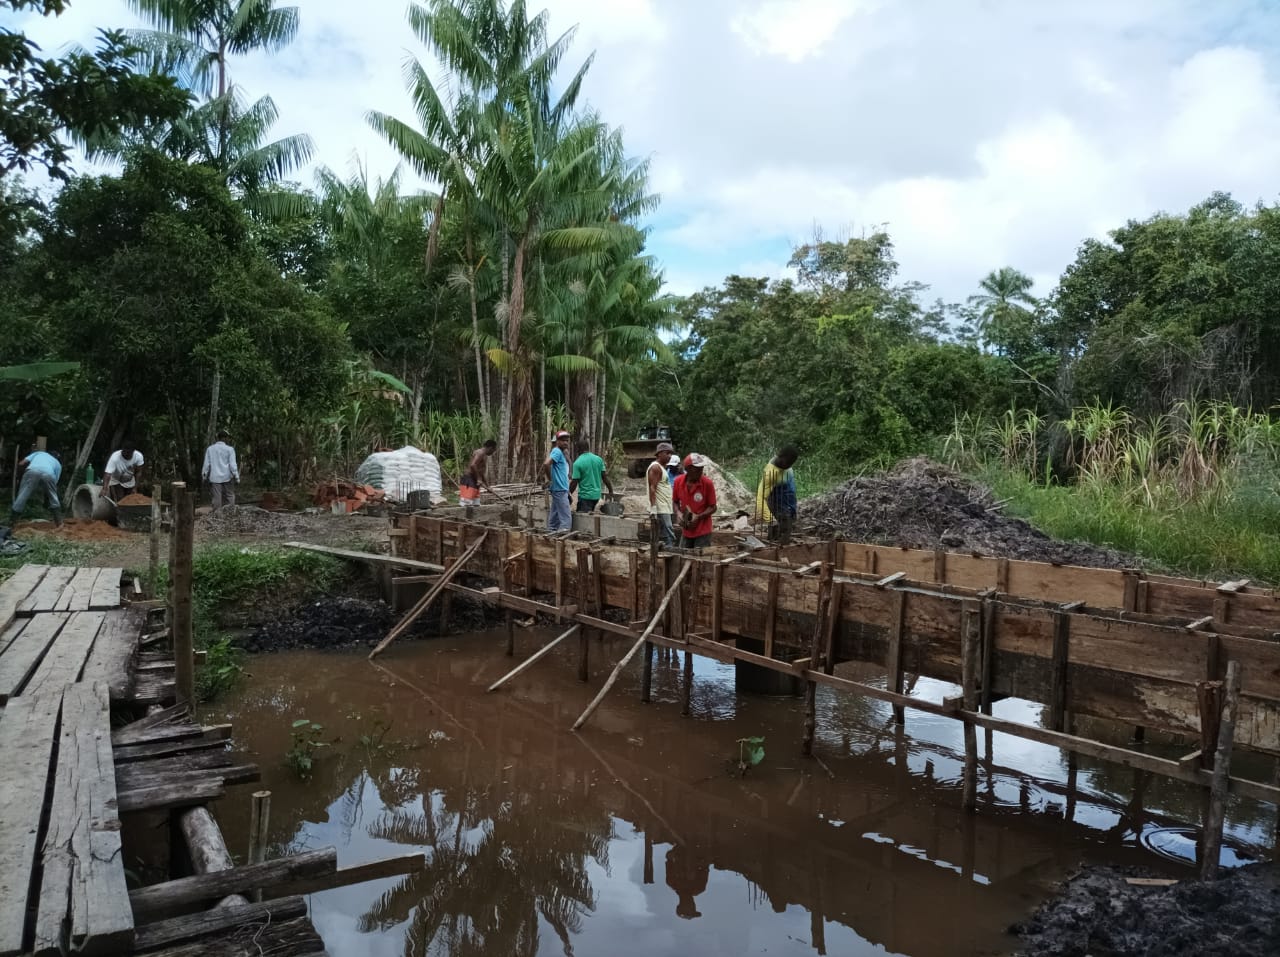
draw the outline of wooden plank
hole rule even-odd
[[[39,693],[44,690],[55,691],[79,681],[95,639],[105,619],[105,612],[73,612],[22,693]]]
[[[63,589],[55,603],[54,610],[67,611],[89,611],[91,594],[103,569],[96,567],[77,568],[71,579]]]
[[[253,765],[236,765],[237,756],[228,751],[206,750],[148,760],[124,763],[116,766],[115,775],[118,791],[134,790],[172,779],[176,779],[200,770],[219,769],[219,773],[226,774],[228,769],[248,768]]]
[[[49,613],[38,616],[27,622],[22,632],[10,645],[0,660],[0,705],[17,695],[29,680],[69,617],[67,613]]]
[[[96,581],[91,592],[89,608],[93,610],[104,610],[120,608],[121,604],[120,584],[125,570],[118,568],[103,568],[99,577]]]
[[[194,914],[151,923],[138,927],[135,932],[134,949],[139,952],[254,925],[277,923],[305,916],[307,912],[307,904],[303,897],[294,895],[260,903],[253,903],[237,907],[216,908]]]
[[[221,797],[225,794],[225,780],[216,771],[200,772],[198,777],[184,779],[123,791],[119,795],[119,813],[133,813],[196,806]]]
[[[445,571],[442,565],[420,561],[400,556],[385,555],[331,547],[301,542],[292,541],[283,543],[283,547],[299,549],[364,563],[439,573]],[[443,534],[443,522],[439,522],[438,527]]]
[[[118,746],[113,749],[114,761],[119,764],[135,761],[141,761],[209,749],[226,749],[229,730],[215,727],[206,731],[196,738],[185,738],[181,740],[164,741]]]
[[[258,863],[174,880],[133,890],[129,896],[135,919],[140,922],[154,920],[174,910],[218,899],[229,895],[275,886],[281,883],[333,873],[336,869],[336,851],[332,846]]]
[[[886,660],[887,686],[889,691],[894,694],[901,694],[903,689],[902,648],[904,633],[908,592],[904,591],[897,591],[894,596],[895,606],[893,617],[890,623],[890,633]],[[893,713],[895,722],[901,725],[904,721],[904,713],[901,705],[894,705]]]
[[[20,605],[39,584],[47,572],[50,566],[31,564],[19,567],[11,576],[0,583],[0,629],[7,629],[16,616]]]
[[[112,610],[104,613],[104,621],[84,667],[82,680],[87,683],[101,682],[107,687],[110,699],[113,703],[124,703],[131,695],[134,683],[133,668],[137,655],[141,624],[140,617],[122,610]]]
[[[224,932],[148,951],[146,957],[327,957],[323,942],[309,918],[301,917],[289,920],[277,921],[262,919],[243,924]],[[229,908],[233,914],[241,908]]]
[[[1051,679],[1052,683],[1049,700],[1049,726],[1056,731],[1064,731],[1068,699],[1068,671],[1069,649],[1072,615],[1064,611],[1054,612],[1054,624]]]
[[[9,703],[0,722],[0,754],[4,755],[5,769],[4,782],[0,789],[0,861],[4,862],[0,870],[0,957],[11,957],[22,951],[28,899],[35,865],[38,831],[46,801],[46,786],[52,761],[61,695],[41,695],[19,698]]]
[[[333,874],[290,882],[266,889],[267,896],[276,897],[285,894],[308,894],[378,879],[421,872],[425,867],[426,859],[423,853],[412,853],[337,869]]]
[[[78,570],[72,566],[52,566],[47,571],[38,584],[27,597],[20,601],[17,607],[17,614],[21,616],[48,611],[53,611],[63,590]]]
[[[71,685],[64,692],[58,758],[48,827],[42,851],[43,870],[35,926],[35,953],[81,949],[91,952],[123,950],[132,942],[133,928],[125,875],[111,751],[109,705],[105,686]]]

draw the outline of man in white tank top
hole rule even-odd
[[[646,474],[650,520],[656,524],[664,545],[669,547],[673,545],[675,540],[672,525],[672,487],[667,468],[667,464],[673,453],[673,447],[668,443],[660,443],[657,449],[655,461],[649,464]]]

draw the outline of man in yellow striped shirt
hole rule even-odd
[[[798,503],[793,466],[798,457],[798,451],[793,445],[782,446],[777,454],[766,466],[757,492],[755,521],[769,524],[768,539],[782,544],[789,543],[798,511]]]

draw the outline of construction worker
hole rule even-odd
[[[788,445],[782,447],[765,468],[757,491],[755,522],[768,525],[768,539],[784,545],[789,543],[798,512],[798,504],[794,474],[792,468],[799,454],[795,446]]]
[[[207,448],[202,469],[202,479],[210,485],[212,507],[215,512],[224,506],[235,506],[235,486],[241,480],[235,450],[227,441],[230,436],[228,431],[224,429],[218,432],[216,442]]]
[[[11,505],[10,527],[15,526],[31,495],[38,490],[43,492],[47,508],[51,513],[56,527],[61,527],[62,521],[60,502],[56,487],[61,475],[62,467],[56,453],[34,449],[18,463],[19,469],[23,471],[18,492]]]
[[[144,458],[131,440],[125,440],[120,449],[112,453],[106,465],[103,478],[103,492],[115,503],[135,492],[145,464]]]
[[[717,509],[716,490],[710,478],[704,475],[705,457],[697,453],[690,453],[684,460],[684,473],[677,479],[673,488],[673,499],[680,521],[682,532],[682,545],[686,548],[704,548],[711,544],[712,518]]]
[[[548,516],[548,530],[552,532],[571,529],[572,517],[569,504],[569,478],[568,453],[571,435],[565,431],[559,431],[556,436],[555,444],[543,465],[543,474],[547,478],[551,501]]]
[[[602,495],[602,483],[610,495],[614,495],[614,489],[606,473],[604,460],[599,456],[591,452],[589,444],[584,441],[577,443],[575,458],[571,470],[570,494],[577,492],[577,502],[576,511],[580,513],[593,513]]]
[[[669,547],[674,545],[674,538],[672,520],[673,507],[672,498],[672,480],[668,472],[667,464],[673,456],[674,450],[670,443],[658,444],[655,460],[648,467],[646,473],[649,507],[649,513],[661,537],[663,545]]]
[[[493,491],[487,481],[486,470],[488,458],[496,452],[497,440],[490,438],[479,448],[474,451],[464,472],[459,481],[461,504],[468,510],[478,505],[481,490]]]

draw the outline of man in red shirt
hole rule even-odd
[[[711,544],[712,517],[717,507],[716,492],[712,481],[704,475],[705,458],[697,453],[691,453],[684,460],[685,472],[676,479],[673,490],[673,501],[683,534],[683,546],[687,548],[704,548]]]

